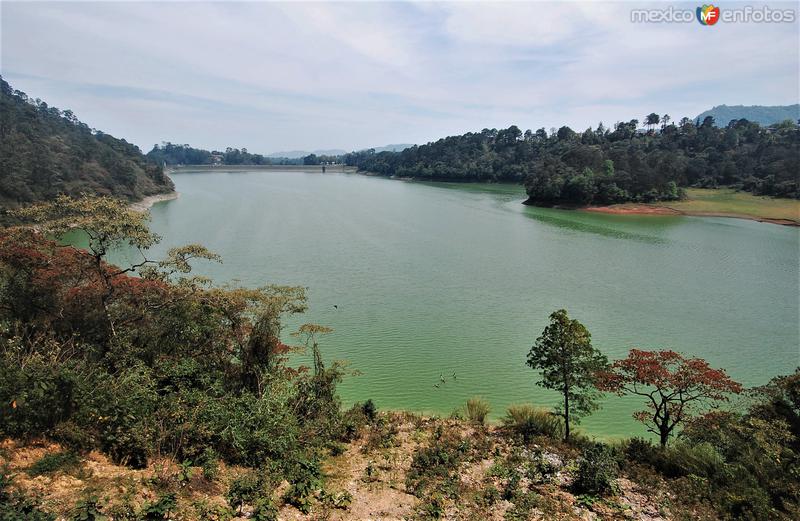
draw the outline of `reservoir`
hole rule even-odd
[[[771,377],[792,372],[799,362],[798,297],[799,229],[738,219],[667,216],[609,215],[523,206],[525,194],[522,186],[407,182],[353,174],[282,171],[182,172],[171,175],[181,197],[152,207],[152,229],[164,237],[151,256],[161,257],[169,247],[197,242],[222,255],[223,264],[197,263],[195,273],[211,277],[217,283],[302,285],[308,288],[309,311],[288,321],[287,332],[305,321],[332,327],[335,332],[320,339],[324,358],[346,360],[359,375],[346,378],[339,390],[345,406],[371,398],[380,409],[406,409],[445,416],[471,396],[482,395],[492,403],[492,417],[498,419],[510,403],[530,402],[542,406],[555,405],[559,396],[534,385],[539,375],[525,365],[526,354],[554,310],[564,308],[591,331],[594,344],[611,359],[622,358],[630,348],[671,349],[704,358],[747,386],[766,383]],[[639,399],[608,396],[602,408],[578,427],[589,434],[604,437],[644,435],[644,428],[630,417],[643,404]]]

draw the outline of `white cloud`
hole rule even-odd
[[[261,152],[302,148],[355,148],[394,142],[421,142],[448,134],[516,123],[523,127],[571,125],[576,128],[638,117],[651,111],[689,117],[717,103],[770,104],[798,102],[798,23],[701,26],[697,24],[631,24],[629,10],[645,4],[593,2],[533,3],[157,3],[2,3],[2,74],[15,86],[58,106],[69,107],[90,124],[148,147],[163,138],[207,147],[242,146]]]

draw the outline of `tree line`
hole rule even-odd
[[[170,142],[165,142],[160,145],[156,143],[152,150],[147,153],[148,158],[158,163],[171,166],[180,165],[316,165],[339,162],[339,156],[319,155],[312,153],[300,158],[274,157],[266,157],[260,154],[249,153],[246,147],[241,149],[228,147],[223,151],[199,149],[186,144],[174,144]]]
[[[148,160],[135,145],[92,128],[79,120],[71,110],[63,110],[50,106],[42,100],[29,98],[24,92],[14,89],[0,77],[0,185],[0,208],[12,208],[29,203],[52,199],[59,194],[77,196],[84,192],[113,196],[131,200],[139,199],[148,195],[172,191],[173,185],[160,165]]]
[[[524,183],[531,203],[547,205],[580,205],[673,200],[682,197],[682,188],[730,186],[761,195],[800,198],[800,185],[797,174],[800,169],[800,128],[796,122],[788,121],[767,127],[741,119],[719,128],[711,117],[696,121],[684,118],[676,123],[669,116],[652,113],[643,118],[643,129],[636,119],[607,128],[601,123],[596,127],[577,132],[566,126],[548,131],[544,129],[521,131],[516,125],[502,130],[490,129],[449,137],[398,152],[359,151],[342,156],[345,164],[379,175],[434,180]]]

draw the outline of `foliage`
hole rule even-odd
[[[31,498],[25,496],[19,492],[11,488],[11,484],[14,478],[9,472],[7,467],[0,467],[0,521],[54,521],[57,517],[40,509],[39,502]]]
[[[255,288],[213,287],[206,280],[189,275],[194,259],[217,260],[216,256],[196,244],[171,250],[165,260],[148,259],[147,250],[158,238],[148,230],[145,217],[128,211],[121,202],[89,196],[76,201],[61,197],[18,212],[17,216],[38,224],[38,228],[8,228],[0,231],[0,404],[0,435],[24,438],[45,436],[60,442],[70,450],[100,450],[117,462],[140,468],[156,455],[201,466],[207,479],[214,479],[217,460],[253,467],[276,461],[276,472],[291,474],[304,457],[300,447],[310,452],[336,443],[347,435],[336,387],[344,374],[340,363],[324,364],[317,337],[326,330],[319,325],[301,328],[315,361],[314,369],[289,366],[289,354],[299,349],[282,342],[282,319],[306,310],[305,289],[281,286]],[[90,237],[88,251],[56,243],[42,232],[58,237],[70,228],[70,221]],[[140,251],[142,260],[124,268],[107,263],[109,251],[132,247]]]
[[[276,158],[266,157],[260,154],[252,154],[245,148],[240,149],[228,147],[223,151],[211,151],[194,148],[186,144],[174,144],[170,142],[165,142],[160,145],[155,144],[152,150],[147,153],[146,157],[157,164],[176,165],[241,165],[302,164],[302,159]]]
[[[46,454],[36,461],[28,468],[27,473],[32,477],[59,472],[68,472],[76,468],[80,465],[80,459],[77,454],[72,451],[61,451],[63,452],[50,453]]]
[[[306,514],[310,512],[313,499],[317,492],[322,488],[323,482],[323,477],[320,462],[315,456],[308,458],[299,458],[293,470],[290,475],[290,486],[284,495],[284,500]]]
[[[649,431],[659,436],[662,447],[666,445],[675,428],[685,422],[702,406],[714,405],[727,400],[729,394],[741,392],[742,386],[728,377],[724,370],[711,368],[706,361],[698,358],[686,358],[673,351],[644,351],[632,348],[627,358],[614,362],[609,370],[600,374],[600,385],[603,389],[621,394],[633,394],[647,398],[647,409],[634,414],[634,418],[645,424]]]
[[[415,450],[410,468],[406,475],[406,488],[408,492],[419,497],[424,497],[432,491],[438,491],[449,496],[456,496],[459,479],[455,472],[461,463],[465,461],[470,457],[473,447],[469,439],[465,438],[455,429],[446,428],[440,425],[435,430],[429,445],[421,446]]]
[[[102,512],[99,506],[99,501],[96,496],[90,495],[79,500],[71,512],[71,521],[106,521],[110,518]]]
[[[378,175],[416,178],[425,180],[525,182],[530,203],[578,205],[675,200],[682,197],[682,186],[711,187],[726,185],[763,195],[799,198],[800,188],[796,174],[800,167],[800,129],[792,121],[763,127],[744,119],[733,120],[723,128],[716,127],[711,116],[695,122],[685,117],[676,124],[669,116],[650,114],[645,119],[647,130],[640,129],[638,120],[617,123],[612,130],[602,124],[578,133],[566,126],[548,133],[545,129],[521,131],[516,125],[505,129],[489,129],[445,138],[398,152],[376,152],[372,149],[344,155],[344,163]]]
[[[38,99],[31,99],[23,92],[14,89],[0,77],[0,172],[0,207],[12,208],[28,203],[52,199],[60,194],[75,196],[85,192],[113,196],[130,200],[153,194],[172,191],[173,185],[159,165],[148,160],[135,145],[88,127],[69,110],[59,110]]]
[[[591,345],[591,337],[587,329],[577,320],[570,320],[566,310],[561,309],[550,314],[550,322],[529,352],[526,364],[533,369],[540,371],[542,379],[536,383],[540,386],[557,391],[562,394],[563,404],[557,412],[564,418],[564,438],[570,439],[570,421],[578,422],[580,417],[589,414],[596,409],[598,394],[595,387],[595,374],[607,365],[607,358]]]
[[[749,392],[749,404],[740,412],[711,411],[688,420],[679,440],[666,447],[653,446],[649,441],[638,439],[629,440],[625,448],[626,459],[631,463],[651,467],[667,479],[676,491],[676,500],[686,511],[695,512],[699,508],[711,509],[719,519],[796,519],[800,513],[800,435],[798,419],[800,411],[800,369],[791,375],[775,378],[767,385]]]
[[[488,401],[481,397],[473,397],[468,399],[465,406],[466,415],[468,420],[479,425],[483,425],[491,409]]]
[[[170,514],[175,511],[177,504],[176,495],[173,493],[167,493],[161,495],[154,501],[145,504],[139,514],[140,519],[143,521],[155,521],[167,519],[170,519]]]
[[[248,471],[234,478],[230,484],[225,495],[227,501],[230,507],[240,512],[242,508],[245,504],[253,504],[257,499],[265,494],[265,487],[266,483],[263,474],[255,471]]]
[[[505,416],[502,420],[504,426],[516,434],[522,437],[524,442],[528,443],[536,436],[544,436],[552,438],[559,438],[563,436],[564,430],[564,424],[561,417],[548,410],[536,407],[530,404],[509,405]]]
[[[619,473],[619,468],[616,456],[611,447],[601,444],[595,444],[583,450],[573,484],[573,488],[579,493],[603,495],[614,491],[615,483]]]

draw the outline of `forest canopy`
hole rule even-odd
[[[620,203],[629,201],[646,202],[679,199],[682,195],[681,188],[730,186],[760,195],[800,198],[798,175],[800,168],[800,128],[796,122],[788,121],[767,127],[745,120],[737,120],[720,129],[709,116],[701,122],[683,118],[676,124],[668,115],[660,116],[653,113],[645,116],[643,129],[637,120],[617,123],[612,130],[602,125],[577,132],[566,126],[548,132],[543,128],[524,131],[515,126],[500,130],[490,129],[445,138],[420,146],[414,146],[397,153],[368,151],[354,152],[344,156],[344,163],[380,175],[435,180],[525,183],[530,203],[579,205]]]
[[[38,99],[29,98],[25,93],[14,89],[0,77],[0,185],[0,207],[12,208],[29,203],[52,199],[61,194],[77,196],[84,192],[135,200],[153,194],[173,191],[173,183],[164,173],[162,167],[146,158],[137,146],[94,129],[79,120],[71,110],[61,110]]]

